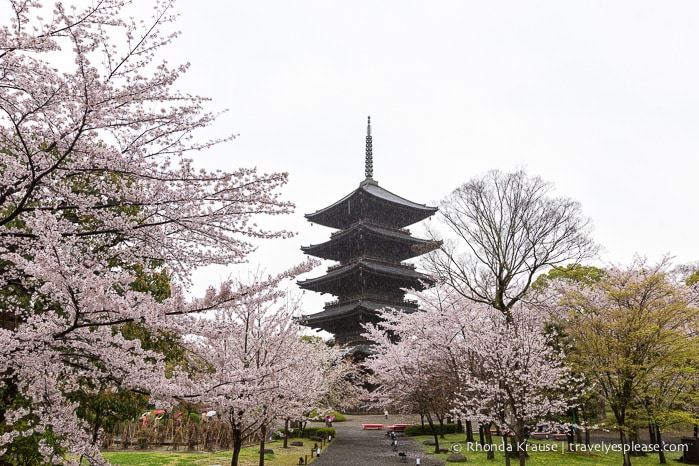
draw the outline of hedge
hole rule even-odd
[[[406,436],[433,435],[431,430],[429,424],[425,424],[424,428],[419,424],[414,425],[406,426],[405,433]],[[447,434],[458,433],[458,425],[454,423],[448,423],[443,425],[443,433]],[[439,424],[435,424],[435,428],[438,434],[441,434]]]
[[[308,416],[309,420],[313,421],[318,422],[324,421],[324,417],[318,414],[317,410],[313,410]],[[343,414],[333,410],[330,414],[334,416],[333,422],[344,422],[346,419]]]
[[[321,427],[316,430],[316,436],[321,437],[327,439],[329,435],[333,437],[331,438],[336,438],[336,433],[334,428],[326,427]]]
[[[308,438],[318,437],[321,438],[326,438],[331,434],[334,439],[336,436],[336,432],[334,428],[324,427],[306,427],[303,432],[303,437]],[[301,429],[294,429],[289,436],[291,438],[298,438],[301,433]]]

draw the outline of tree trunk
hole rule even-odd
[[[439,454],[439,436],[437,430],[431,417],[428,413],[426,417],[435,441],[435,454]]]
[[[656,436],[654,426],[650,421],[648,425],[650,444],[655,445],[659,444],[656,438]]]
[[[597,410],[598,416],[597,416],[599,421],[604,421],[606,418],[606,406],[604,398],[600,396],[598,397],[597,398]]]
[[[628,436],[628,428],[625,422],[626,416],[626,407],[615,403],[611,405],[619,431],[620,444],[622,449],[623,461],[623,466],[631,466],[630,444]],[[625,395],[624,399],[630,399],[630,389],[624,389],[623,394]],[[626,382],[625,385],[629,385]]]
[[[231,461],[231,466],[238,466],[239,458],[240,453],[242,448],[242,433],[240,429],[232,428],[233,447],[233,451]]]
[[[619,429],[620,441],[623,454],[623,466],[632,466],[629,452],[627,446],[629,443],[625,430],[625,426],[622,424],[620,424]]]
[[[484,425],[479,423],[478,427],[479,429],[479,441],[480,445],[484,450],[485,442],[485,430]]]
[[[528,457],[527,448],[527,442],[528,430],[523,421],[519,420],[513,427],[513,432],[514,436],[513,441],[516,442],[517,456],[520,466],[525,466]],[[503,435],[507,435],[506,431]]]
[[[490,428],[491,424],[489,423],[486,425],[484,425],[484,430],[486,442],[489,446],[487,453],[487,459],[489,460],[493,460],[495,456],[494,455],[494,451],[492,439],[492,435],[490,431]]]
[[[584,443],[586,446],[590,446],[590,431],[589,427],[591,423],[590,421],[588,412],[584,409],[584,404],[582,408],[581,407],[581,412],[583,420],[584,430]]]
[[[641,442],[639,440],[640,437],[638,427],[634,425],[630,432],[630,444],[633,446]],[[632,448],[631,455],[637,457],[643,457],[647,456],[647,453],[641,449]]]
[[[92,443],[93,445],[97,445],[97,443],[99,435],[99,430],[101,426],[102,418],[101,413],[102,412],[98,409],[95,410],[95,415],[93,423],[92,439]]]
[[[472,425],[472,421],[468,420],[465,422],[466,438],[466,442],[474,442],[473,432]]]
[[[658,445],[659,459],[660,464],[667,464],[666,458],[664,452],[662,437],[662,435],[660,427],[656,424],[655,429],[656,429],[657,445]]]
[[[507,466],[511,466],[511,462],[510,457],[511,452],[509,446],[508,442],[508,438],[506,434],[503,434],[502,437],[503,447],[504,445],[505,465]]]
[[[586,428],[585,433],[585,445],[589,447],[591,445],[590,430],[589,428]]]
[[[266,424],[263,424],[260,429],[261,435],[259,455],[259,460],[258,465],[260,466],[264,466],[264,458],[265,460],[264,454],[266,439],[267,428]]]
[[[573,410],[573,420],[574,426],[575,424],[574,431],[576,436],[576,440],[574,440],[578,443],[582,443],[583,442],[582,437],[582,433],[580,428],[578,428],[578,425],[580,425],[579,420],[579,411],[577,407],[576,406]]]
[[[568,451],[570,452],[574,452],[576,451],[575,442],[575,435],[574,428],[571,426],[569,430],[566,435],[567,442],[568,446]]]
[[[289,425],[289,419],[285,419],[284,430],[283,448],[288,448]]]

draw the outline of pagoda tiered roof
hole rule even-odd
[[[302,316],[300,320],[302,324],[310,327],[323,329],[332,333],[340,333],[337,331],[347,331],[349,327],[355,326],[361,330],[361,323],[374,322],[378,322],[378,312],[385,308],[390,308],[407,313],[411,313],[417,311],[417,304],[409,302],[404,302],[400,304],[394,303],[385,303],[368,300],[358,300],[353,302],[336,305],[329,305],[321,312],[310,315]]]
[[[411,266],[381,262],[371,258],[361,257],[354,261],[346,264],[330,267],[325,275],[315,278],[299,281],[298,285],[302,288],[313,291],[341,296],[360,293],[366,290],[390,290],[406,288],[421,290],[428,286],[432,286],[433,280],[426,275],[417,271]]]
[[[439,247],[440,243],[435,241],[415,238],[406,230],[392,229],[360,220],[346,229],[332,234],[331,239],[326,242],[301,248],[304,253],[326,259],[338,261],[343,263],[352,258],[364,255],[391,259],[399,262],[426,253]]]
[[[311,222],[340,230],[331,234],[329,241],[300,248],[307,254],[340,263],[329,267],[323,276],[296,282],[300,287],[307,290],[334,295],[337,299],[326,304],[323,311],[301,317],[300,322],[307,326],[333,333],[339,344],[352,346],[367,354],[369,344],[363,336],[365,323],[380,321],[380,309],[392,308],[405,313],[415,312],[418,308],[417,302],[406,300],[406,289],[422,290],[433,285],[433,279],[402,261],[422,255],[439,247],[441,242],[412,237],[405,227],[425,219],[437,212],[437,207],[430,207],[407,200],[379,186],[373,178],[373,162],[370,120],[367,127],[365,170],[366,177],[354,191],[326,208],[304,216]]]
[[[396,195],[381,187],[373,180],[368,178],[360,184],[358,188],[343,198],[331,205],[314,213],[304,215],[308,220],[315,223],[337,229],[344,229],[361,220],[367,219],[374,222],[379,221],[383,224],[396,228],[403,228],[430,217],[437,211],[437,207],[431,207],[413,202]]]

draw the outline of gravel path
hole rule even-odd
[[[416,421],[413,417],[391,416],[387,420],[381,415],[357,415],[355,416],[346,416],[347,421],[332,424],[337,433],[337,437],[323,452],[320,457],[316,458],[311,462],[312,466],[384,466],[405,464],[416,465],[416,459],[420,458],[420,466],[444,466],[444,461],[426,454],[416,442],[408,437],[399,435],[397,452],[392,451],[390,438],[386,434],[388,430],[362,430],[362,424],[382,424],[386,426],[396,423],[412,423]],[[398,452],[405,452],[407,461],[401,463]]]

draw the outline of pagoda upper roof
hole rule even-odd
[[[412,288],[420,290],[425,289],[425,284],[432,286],[433,280],[426,275],[417,271],[412,267],[375,261],[369,258],[362,257],[350,263],[330,268],[326,274],[322,276],[297,282],[300,287],[308,290],[342,296],[359,292],[363,289],[386,288],[387,283],[390,283],[389,288]]]
[[[418,256],[439,247],[439,242],[412,237],[407,231],[403,230],[390,229],[365,222],[361,220],[348,228],[333,234],[330,240],[322,243],[301,248],[304,253],[326,259],[343,261],[354,256],[370,253],[382,253],[389,256],[397,262]]]
[[[431,207],[413,202],[396,195],[381,187],[372,178],[367,178],[358,188],[340,200],[329,206],[314,213],[304,215],[308,220],[315,223],[333,228],[344,229],[360,220],[365,219],[384,224],[397,228],[401,228],[416,223],[429,217],[437,211],[437,207]]]

